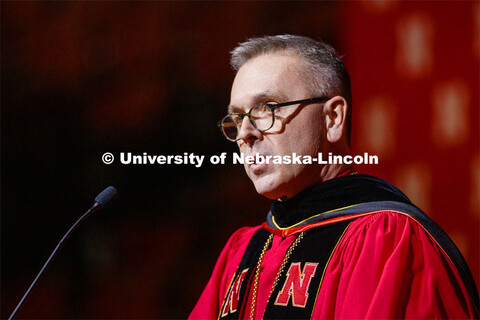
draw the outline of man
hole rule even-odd
[[[355,173],[349,164],[310,164],[306,163],[278,164],[265,161],[268,157],[298,155],[316,157],[320,154],[348,155],[351,117],[350,79],[344,65],[330,46],[304,37],[283,35],[250,39],[232,51],[231,64],[237,72],[232,88],[228,114],[219,124],[228,140],[235,141],[244,156],[258,156],[254,163],[245,163],[245,169],[258,193],[273,200],[266,222],[262,226],[242,228],[233,234],[220,255],[210,280],[190,316],[194,319],[235,318],[265,319],[314,318],[382,319],[403,318],[478,318],[478,293],[468,268],[456,247],[441,229],[415,206],[395,187],[380,179]]]

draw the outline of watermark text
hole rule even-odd
[[[256,153],[249,155],[242,153],[233,153],[229,156],[226,151],[216,155],[209,156],[186,152],[182,154],[170,155],[157,154],[157,155],[144,152],[140,154],[135,154],[131,152],[120,152],[118,156],[119,162],[123,165],[192,165],[199,168],[207,162],[214,165],[225,164],[260,164],[287,165],[306,164],[319,165],[358,164],[379,164],[379,159],[377,155],[372,155],[366,152],[361,155],[336,155],[332,153],[324,154],[319,152],[316,156],[308,155],[300,155],[293,153],[290,155],[265,155]],[[102,155],[102,163],[109,164],[114,163],[116,158],[113,153],[107,152]]]

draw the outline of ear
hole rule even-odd
[[[340,141],[343,136],[346,140],[346,118],[348,105],[346,100],[340,96],[336,96],[331,99],[325,103],[324,110],[325,121],[326,131],[326,139],[331,143],[336,143]]]

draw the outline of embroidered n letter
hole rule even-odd
[[[242,284],[248,270],[249,269],[246,269],[242,271],[242,272],[237,278],[233,284],[223,308],[221,316],[223,317],[229,314],[229,313],[233,313],[237,311],[237,308],[239,300],[239,295]]]
[[[285,282],[283,287],[276,298],[275,305],[287,306],[291,296],[292,296],[292,303],[294,307],[300,307],[305,308],[307,303],[308,295],[308,289],[312,279],[314,277],[318,263],[307,263],[306,262],[302,273],[301,270],[300,263],[292,263],[287,273]]]

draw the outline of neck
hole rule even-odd
[[[320,179],[315,181],[301,190],[291,196],[286,195],[281,197],[276,200],[281,201],[286,201],[294,197],[298,194],[312,186],[343,175],[345,173],[349,174],[349,173],[353,172],[353,164],[348,165],[344,164],[340,165],[334,165],[326,164],[322,169],[320,175]],[[270,198],[273,199],[275,198]]]
[[[332,165],[326,164],[322,169],[322,174],[321,172],[322,178],[322,182],[335,178],[341,175],[345,172],[350,170],[353,171],[353,164],[349,164],[349,165],[345,164],[337,165]]]

